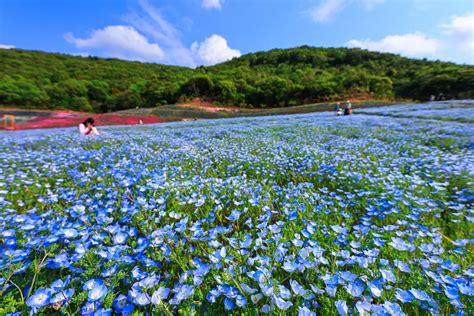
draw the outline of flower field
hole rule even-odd
[[[462,101],[453,101],[435,102],[424,104],[411,104],[399,105],[395,107],[379,107],[363,109],[360,109],[359,113],[383,115],[397,117],[405,117],[409,118],[414,117],[418,118],[451,121],[455,121],[467,123],[474,123],[474,102],[471,100],[466,100]]]
[[[146,314],[253,315],[270,313],[277,315],[425,315],[473,315],[474,275],[474,176],[474,125],[466,123],[357,114],[347,117],[335,117],[331,112],[317,114],[248,118],[141,126],[102,128],[100,137],[80,137],[75,129],[29,134],[0,134],[0,313],[28,314],[139,315]]]

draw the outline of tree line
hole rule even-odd
[[[392,54],[372,52],[359,49],[337,48],[320,48],[303,46],[290,49],[276,49],[265,52],[251,53],[224,63],[209,67],[189,68],[92,57],[83,57],[18,49],[0,50],[0,105],[35,108],[56,109],[67,109],[94,112],[107,112],[139,107],[152,107],[180,102],[199,97],[217,103],[256,108],[288,106],[358,97],[375,98],[427,100],[432,95],[442,94],[451,98],[474,98],[474,67],[445,62],[411,59]]]

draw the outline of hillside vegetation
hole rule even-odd
[[[35,108],[57,108],[98,112],[107,112],[140,107],[152,107],[180,102],[196,97],[200,97],[221,104],[229,104],[249,108],[280,107],[351,98],[373,98],[426,100],[429,96],[443,94],[451,98],[474,98],[474,67],[443,62],[410,59],[391,54],[371,52],[358,49],[336,48],[317,48],[304,46],[291,49],[276,49],[266,52],[252,53],[212,67],[189,68],[92,57],[83,57],[24,50],[0,50],[0,105]]]

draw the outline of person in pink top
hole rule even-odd
[[[99,135],[99,134],[95,126],[94,127],[94,122],[95,122],[93,118],[87,118],[85,121],[79,124],[79,130],[80,134],[85,135]]]

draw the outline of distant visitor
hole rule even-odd
[[[345,105],[344,114],[345,115],[351,115],[352,113],[352,105],[350,101],[351,100],[347,100],[344,105]]]
[[[79,124],[79,130],[80,134],[85,135],[99,135],[99,134],[95,126],[94,125],[95,122],[93,118],[87,118],[85,121]]]
[[[335,106],[335,112],[337,116],[339,116],[343,114],[342,111],[342,110],[340,106],[340,102],[337,102]]]

